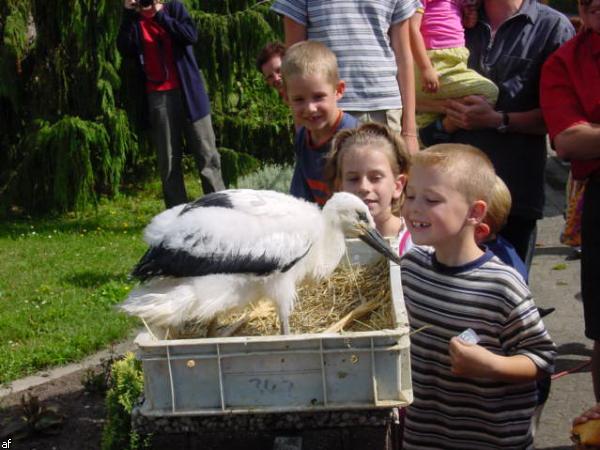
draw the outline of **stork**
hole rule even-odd
[[[345,251],[345,237],[358,237],[383,255],[397,262],[399,258],[377,231],[367,206],[355,195],[343,192],[334,194],[321,211],[317,205],[278,192],[241,189],[211,193],[191,203],[176,206],[157,215],[145,229],[144,237],[149,247],[131,274],[143,281],[119,307],[129,314],[141,317],[146,324],[165,329],[175,328],[187,321],[210,322],[219,313],[246,305],[262,298],[271,299],[276,305],[283,333],[289,334],[289,317],[293,309],[297,284],[306,278],[319,279],[329,276],[339,263]]]

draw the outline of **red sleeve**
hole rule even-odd
[[[540,103],[544,119],[551,139],[563,131],[575,125],[582,123],[590,123],[587,119],[575,87],[578,82],[583,82],[583,80],[572,79],[571,74],[567,68],[565,60],[554,54],[545,63],[542,70],[540,86]]]

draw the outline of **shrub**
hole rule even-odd
[[[102,450],[121,450],[125,449],[136,450],[144,447],[139,435],[131,430],[131,413],[134,406],[143,391],[143,375],[141,365],[133,353],[128,352],[123,359],[115,362],[112,367],[112,385],[107,394],[106,401],[107,419],[102,438]]]

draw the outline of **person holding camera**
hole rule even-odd
[[[181,1],[173,0],[163,4],[155,0],[124,0],[124,10],[117,40],[118,51],[124,56],[136,58],[140,69],[140,78],[145,85],[148,117],[151,128],[151,138],[156,148],[165,204],[169,208],[188,201],[184,183],[182,165],[184,135],[189,150],[196,159],[204,194],[224,189],[219,154],[216,148],[215,138],[211,120],[209,99],[191,46],[197,42],[197,29]]]

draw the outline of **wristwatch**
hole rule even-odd
[[[510,119],[508,113],[503,111],[497,111],[502,115],[502,119],[501,123],[496,129],[498,132],[504,134],[508,132],[509,123]]]

